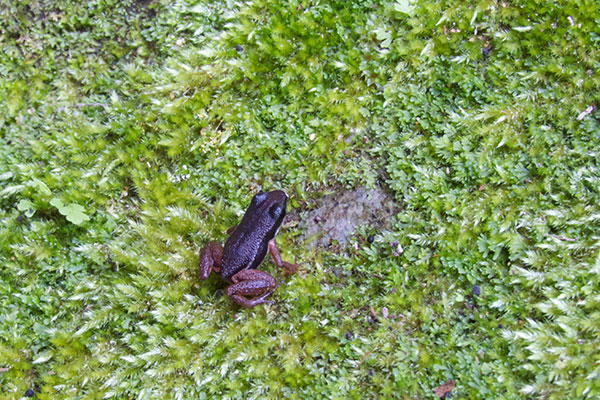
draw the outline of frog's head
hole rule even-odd
[[[266,225],[271,225],[268,227],[277,229],[282,223],[286,213],[287,195],[282,190],[275,190],[267,193],[263,192],[257,193],[253,198],[249,207],[246,213],[248,213],[259,219],[261,224]]]

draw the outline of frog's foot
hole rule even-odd
[[[226,290],[227,295],[231,297],[235,302],[244,307],[252,307],[259,304],[267,302],[266,298],[277,289],[279,285],[272,276],[265,272],[253,269],[243,270],[232,276],[231,280],[233,284],[229,286]],[[244,296],[255,296],[251,298],[247,298]]]
[[[278,248],[276,244],[275,239],[271,239],[268,244],[268,249],[272,256],[274,261],[277,266],[284,269],[287,274],[292,274],[298,271],[299,265],[290,263],[283,261],[280,255]]]
[[[208,279],[212,271],[219,273],[220,269],[223,249],[219,243],[215,241],[210,241],[202,250],[200,254],[199,263],[199,275],[202,280]]]

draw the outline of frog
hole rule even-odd
[[[263,303],[274,303],[266,299],[280,286],[282,282],[277,282],[274,277],[267,273],[258,269],[269,252],[272,256],[274,263],[288,274],[296,273],[298,269],[298,264],[283,261],[275,240],[286,215],[287,201],[288,197],[283,190],[274,190],[267,192],[260,192],[253,196],[249,206],[238,225],[231,228],[226,232],[230,233],[223,247],[216,240],[209,241],[200,252],[199,261],[199,276],[202,281],[208,279],[212,272],[217,273],[229,285],[226,289],[226,293],[234,302],[243,307],[250,308]]]

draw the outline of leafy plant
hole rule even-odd
[[[85,208],[78,204],[72,203],[65,205],[60,198],[53,198],[50,202],[50,204],[56,207],[61,214],[65,216],[67,220],[79,226],[81,223],[90,219],[88,215],[84,213]]]

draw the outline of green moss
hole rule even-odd
[[[385,3],[368,1],[211,3],[199,1],[147,2],[97,0],[85,3],[28,1],[0,3],[0,16],[7,23],[0,35],[0,280],[0,392],[17,399],[32,387],[40,399],[161,398],[438,398],[432,390],[453,378],[455,398],[597,398],[598,317],[599,153],[598,4],[588,1],[556,4],[428,1]],[[285,259],[299,259],[300,273],[285,278],[269,261],[262,267],[285,282],[273,295],[274,304],[243,310],[222,295],[223,285],[216,277],[200,282],[196,276],[198,250],[210,239],[223,240],[227,229],[238,222],[252,194],[261,189],[284,188],[291,197],[290,205],[302,212],[329,189],[377,184],[387,188],[400,208],[387,232],[373,232],[366,226],[346,249],[308,251],[298,224],[288,223],[277,238]],[[363,233],[376,234],[372,244],[360,238]]]

